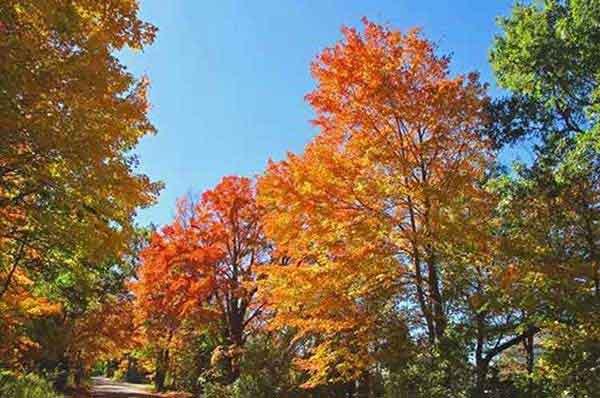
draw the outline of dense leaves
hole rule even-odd
[[[146,115],[148,104],[146,100],[147,80],[136,80],[114,57],[113,52],[126,46],[139,49],[152,41],[156,28],[137,20],[137,3],[126,0],[107,4],[97,2],[25,1],[6,1],[0,7],[0,110],[2,144],[0,148],[0,267],[0,298],[9,288],[17,268],[34,277],[58,278],[63,267],[77,273],[76,267],[88,267],[104,256],[119,255],[128,245],[136,208],[152,203],[158,187],[145,176],[135,173],[136,158],[130,152],[141,137],[154,131]]]
[[[476,73],[452,75],[449,62],[418,30],[401,31],[363,19],[362,29],[343,27],[341,41],[322,51],[310,66],[316,85],[305,99],[314,110],[317,133],[302,152],[271,162],[258,178],[226,176],[213,188],[178,200],[174,221],[159,228],[139,229],[132,223],[137,209],[152,203],[160,187],[136,171],[135,144],[154,130],[147,117],[147,79],[132,77],[114,55],[123,48],[141,49],[152,42],[156,28],[138,19],[136,1],[8,1],[0,7],[0,362],[0,391],[53,394],[49,384],[29,371],[49,376],[59,388],[71,383],[81,384],[92,368],[117,377],[153,380],[157,389],[182,389],[201,397],[489,397],[598,397],[600,373],[600,139],[598,78],[600,74],[600,2],[596,0],[553,0],[515,5],[512,15],[500,19],[502,31],[494,40],[490,61],[504,96],[491,99]],[[498,154],[505,149],[533,149],[530,162],[500,165]]]
[[[155,131],[147,117],[148,79],[135,79],[113,54],[124,48],[141,49],[152,42],[157,28],[138,19],[138,2],[131,0],[105,2],[85,1],[47,1],[7,0],[0,4],[0,354],[0,365],[10,365],[22,370],[83,369],[103,353],[112,352],[128,332],[115,330],[127,320],[118,311],[114,313],[115,303],[125,302],[122,281],[131,276],[136,234],[134,219],[137,209],[153,203],[160,186],[136,171],[137,160],[132,151],[139,140]],[[120,320],[107,325],[107,319]]]
[[[322,131],[301,156],[291,155],[284,162],[271,164],[260,184],[260,201],[266,207],[265,226],[268,235],[291,260],[287,267],[270,267],[264,285],[277,312],[273,324],[294,326],[303,337],[319,336],[311,356],[299,362],[314,375],[310,383],[320,383],[337,378],[352,379],[373,365],[379,342],[386,338],[377,334],[388,315],[384,309],[404,300],[421,309],[418,318],[406,319],[422,329],[431,343],[443,337],[447,322],[442,295],[436,245],[441,244],[444,214],[477,193],[476,183],[485,166],[487,145],[476,133],[481,118],[484,94],[474,75],[452,78],[448,72],[448,59],[437,57],[432,46],[415,31],[404,34],[365,21],[364,36],[353,29],[344,29],[344,41],[322,53],[312,67],[318,88],[306,97],[318,114],[315,123]]]
[[[142,266],[140,270],[140,280],[135,287],[143,319],[147,324],[149,334],[158,333],[169,340],[174,336],[186,321],[208,324],[212,321],[214,331],[220,336],[220,347],[213,359],[216,363],[223,359],[227,364],[225,378],[235,380],[239,375],[238,352],[246,341],[248,332],[261,316],[262,306],[256,298],[256,268],[268,261],[270,249],[263,235],[260,221],[261,209],[256,203],[254,183],[249,179],[237,177],[226,177],[212,190],[205,191],[195,205],[185,198],[179,202],[177,216],[173,224],[163,228],[161,232],[154,234],[148,246],[142,253]],[[167,351],[170,340],[166,341],[161,349]]]

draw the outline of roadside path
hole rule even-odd
[[[150,385],[128,383],[116,381],[102,377],[93,377],[90,393],[87,397],[78,397],[74,395],[70,398],[85,398],[89,397],[98,398],[149,398],[160,397],[160,395],[154,394],[152,393]]]

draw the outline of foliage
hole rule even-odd
[[[148,333],[160,337],[156,339],[164,355],[168,355],[167,348],[181,327],[187,322],[204,325],[219,336],[220,344],[216,349],[222,358],[215,359],[215,363],[223,360],[226,371],[223,377],[231,382],[239,376],[239,354],[246,340],[248,331],[261,319],[262,305],[256,298],[256,268],[269,259],[269,246],[264,238],[260,221],[261,210],[255,201],[255,188],[251,179],[236,177],[226,177],[212,190],[205,191],[196,205],[183,198],[178,204],[178,210],[175,222],[154,234],[148,247],[141,254],[140,280],[134,287],[138,299],[140,313],[146,324]]]
[[[513,92],[514,97],[525,97],[545,114],[545,123],[540,125],[535,114],[521,115],[525,121],[544,128],[523,130],[523,136],[536,135],[542,139],[536,146],[536,156],[531,165],[517,165],[515,172],[491,183],[500,198],[501,233],[511,243],[510,252],[519,262],[518,275],[524,308],[533,315],[541,331],[538,363],[529,365],[529,371],[524,383],[524,390],[548,396],[595,396],[589,381],[596,379],[598,349],[591,341],[595,340],[600,287],[598,250],[598,166],[599,162],[598,87],[600,61],[598,57],[600,1],[561,1],[547,0],[543,6],[517,4],[511,16],[502,20],[504,35],[496,39],[492,57],[492,63],[500,84]]]
[[[428,397],[494,398],[499,397],[596,397],[600,375],[600,88],[600,0],[551,0],[515,5],[512,14],[499,20],[503,32],[494,39],[490,62],[505,96],[490,99],[476,73],[451,75],[450,57],[439,55],[436,46],[415,29],[404,32],[363,19],[363,29],[343,27],[341,40],[318,55],[310,67],[317,86],[305,97],[314,110],[317,133],[302,152],[274,162],[256,179],[229,175],[199,196],[179,199],[173,222],[160,228],[138,229],[133,222],[137,210],[154,202],[160,186],[136,171],[135,144],[155,130],[148,119],[147,79],[131,76],[115,55],[124,48],[142,49],[153,41],[157,28],[139,19],[136,0],[107,1],[8,0],[0,4],[0,308],[0,368],[0,396],[56,397],[48,378],[60,390],[69,382],[80,384],[91,371],[129,380],[151,375],[158,390],[177,389],[206,397]],[[498,151],[510,145],[534,148],[534,158],[527,164],[515,163],[510,170],[497,164]]]
[[[72,370],[78,375],[95,359],[115,352],[130,328],[124,313],[123,281],[133,275],[132,258],[138,234],[133,222],[137,209],[153,203],[161,186],[138,172],[134,148],[141,138],[155,131],[147,117],[149,106],[147,100],[148,80],[134,78],[116,58],[115,52],[125,48],[141,49],[153,41],[156,27],[139,20],[137,1],[121,0],[105,4],[100,2],[44,0],[40,1],[10,0],[0,3],[0,235],[0,351],[3,365],[24,370]]]
[[[528,96],[555,112],[556,117],[562,119],[564,129],[579,130],[585,126],[584,120],[588,114],[597,112],[600,98],[597,83],[600,70],[600,32],[599,28],[600,4],[597,0],[546,0],[544,6],[519,4],[515,7],[511,16],[501,20],[503,35],[496,38],[491,56],[491,62],[499,82],[502,86],[522,95]]]
[[[2,370],[0,373],[0,395],[4,397],[19,398],[59,398],[59,396],[54,390],[49,382],[37,375],[31,373],[23,376],[19,376],[8,371]]]
[[[26,333],[28,324],[33,321],[46,317],[55,315],[61,312],[61,306],[38,294],[32,294],[33,282],[20,272],[15,272],[13,287],[0,302],[0,367],[8,367],[22,369],[28,360],[26,354],[32,350],[39,348],[39,343]]]
[[[451,396],[456,397],[468,397],[470,384],[469,379],[469,370],[464,365],[464,358],[457,358],[452,356],[463,352],[450,353],[450,352],[429,351],[425,349],[420,352],[415,352],[413,357],[406,363],[404,368],[399,371],[393,372],[387,375],[384,380],[384,390],[383,397],[399,397],[410,396],[440,398]]]
[[[56,280],[64,269],[73,272],[84,272],[104,256],[118,255],[128,246],[136,208],[152,204],[159,186],[135,171],[137,161],[131,151],[140,138],[155,131],[147,119],[147,80],[137,81],[111,53],[124,47],[141,48],[153,40],[155,28],[137,19],[137,2],[126,0],[112,2],[110,8],[96,2],[26,1],[10,0],[0,6],[1,27],[0,98],[3,143],[0,147],[0,248],[1,297],[11,285],[12,276],[17,268],[32,277]],[[106,23],[108,14],[112,22]]]
[[[389,313],[385,310],[404,300],[418,310],[409,316],[415,331],[420,330],[432,342],[441,340],[448,321],[443,302],[438,247],[446,239],[440,227],[447,213],[480,195],[477,182],[482,176],[487,160],[487,143],[476,134],[483,110],[484,92],[475,75],[450,77],[448,72],[449,58],[435,56],[433,45],[414,31],[405,34],[365,21],[365,34],[349,28],[343,30],[344,40],[321,54],[311,67],[318,87],[306,97],[317,113],[315,122],[321,132],[301,156],[291,155],[281,163],[271,163],[259,186],[259,202],[266,207],[265,231],[284,255],[290,258],[288,265],[265,268],[267,277],[262,283],[268,301],[276,310],[273,326],[293,326],[309,347],[306,357],[298,360],[298,365],[313,375],[306,386],[341,380],[352,380],[374,365],[379,344],[387,337],[377,334]]]

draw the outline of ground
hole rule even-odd
[[[161,395],[153,394],[150,385],[136,384],[114,381],[110,379],[101,377],[94,377],[92,380],[91,390],[87,393],[76,393],[72,394],[67,398],[86,398],[90,397],[97,398],[146,398],[159,397]]]

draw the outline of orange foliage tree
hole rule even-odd
[[[22,272],[16,271],[13,280],[13,285],[0,302],[0,342],[0,366],[9,367],[15,369],[23,369],[31,359],[27,354],[39,347],[38,343],[22,331],[31,320],[60,314],[61,306],[42,296],[35,294],[32,281],[27,278]]]
[[[149,330],[172,336],[183,321],[191,319],[211,327],[220,335],[229,360],[228,378],[233,381],[240,374],[234,357],[246,340],[249,325],[260,318],[262,307],[256,300],[256,267],[269,260],[269,247],[263,235],[260,221],[261,211],[255,200],[255,187],[251,179],[239,177],[225,177],[214,189],[204,192],[195,206],[187,199],[179,200],[176,221],[154,234],[149,245],[141,254],[142,264],[139,271],[139,282],[133,287],[139,301],[140,310]],[[168,355],[163,355],[163,360],[168,360]]]
[[[478,182],[488,161],[488,145],[477,132],[483,117],[484,89],[475,75],[451,77],[448,70],[449,58],[437,56],[433,45],[414,30],[404,34],[364,20],[364,34],[352,28],[343,28],[343,40],[320,54],[311,67],[318,86],[305,97],[316,112],[314,123],[321,131],[301,155],[290,154],[283,162],[271,163],[259,183],[259,204],[265,207],[264,226],[266,234],[290,260],[287,266],[265,267],[266,278],[262,283],[265,298],[275,310],[274,327],[293,327],[309,344],[308,354],[297,362],[312,375],[306,386],[338,380],[355,380],[374,363],[382,343],[389,346],[394,335],[381,336],[399,302],[413,303],[418,310],[418,317],[398,316],[396,331],[410,321],[432,344],[442,339],[448,322],[441,283],[439,246],[444,243],[443,227],[449,213],[463,214],[470,200],[481,194]]]
[[[107,360],[119,357],[135,348],[139,342],[134,321],[133,302],[126,297],[111,296],[92,304],[81,318],[74,321],[67,340],[69,343],[67,355],[71,363],[71,367],[76,369],[75,378],[78,385],[88,370],[98,361]]]

